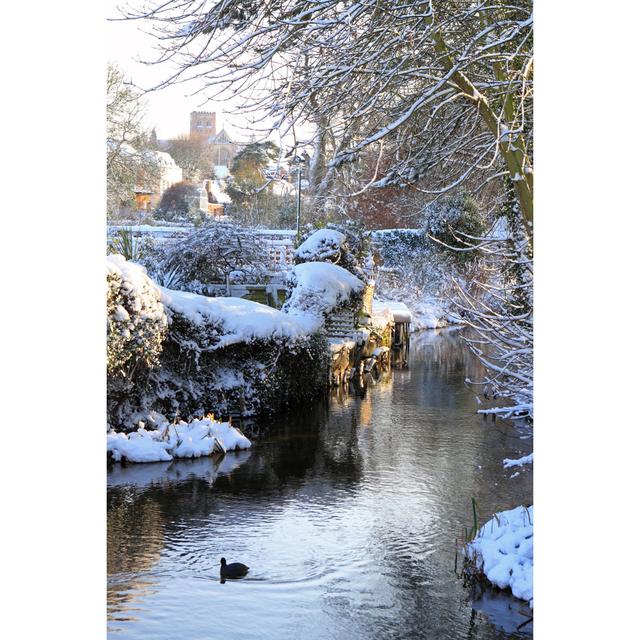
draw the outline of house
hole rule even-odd
[[[183,177],[182,169],[177,165],[172,157],[169,153],[158,151],[149,152],[155,156],[158,168],[158,176],[151,180],[146,180],[144,185],[137,185],[134,191],[136,207],[137,210],[150,210],[158,206],[164,192],[170,187],[177,183],[182,181]]]

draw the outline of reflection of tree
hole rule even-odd
[[[107,517],[107,573],[110,579],[107,591],[108,620],[120,620],[135,619],[135,603],[142,601],[152,593],[155,581],[148,578],[130,577],[120,578],[120,574],[141,574],[149,571],[157,564],[164,546],[163,515],[156,501],[148,495],[137,496],[131,494],[131,489],[120,489],[109,493]]]

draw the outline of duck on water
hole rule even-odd
[[[220,561],[220,575],[222,582],[226,579],[235,579],[243,577],[248,573],[249,567],[239,562],[228,564],[223,556]]]

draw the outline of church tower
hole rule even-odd
[[[191,140],[207,140],[216,133],[216,115],[214,112],[194,111],[190,113],[190,132],[189,136]]]

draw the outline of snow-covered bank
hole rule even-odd
[[[492,584],[502,589],[510,588],[514,596],[528,602],[533,607],[533,506],[528,507],[520,506],[513,509],[497,513],[479,531],[473,541],[466,546],[465,553]]]
[[[248,449],[252,443],[228,422],[219,422],[206,418],[187,423],[182,421],[176,424],[162,423],[155,429],[148,429],[141,427],[135,432],[127,434],[110,430],[107,434],[107,451],[114,461],[126,460],[130,462],[146,462],[169,461],[175,458],[193,458],[240,449]]]

